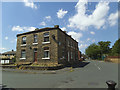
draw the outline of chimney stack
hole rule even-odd
[[[59,28],[59,25],[54,25],[54,28]]]
[[[66,33],[67,33],[67,31],[63,31]]]

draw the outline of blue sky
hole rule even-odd
[[[52,27],[55,25],[59,25],[61,29],[66,31],[70,35],[79,42],[79,49],[83,52],[84,52],[86,47],[93,43],[96,43],[100,41],[111,41],[111,47],[118,38],[118,21],[117,23],[118,17],[118,7],[117,2],[87,2],[87,0],[83,0],[86,2],[81,2],[81,0],[78,2],[29,2],[25,0],[25,2],[3,2],[2,5],[2,47],[0,48],[0,52],[8,51],[13,49],[16,50],[16,36],[17,34],[25,32],[34,30],[35,28]]]

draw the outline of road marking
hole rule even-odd
[[[101,70],[99,66],[98,68],[100,70]]]
[[[96,67],[100,70],[102,69],[95,64]]]

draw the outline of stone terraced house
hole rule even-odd
[[[77,62],[78,60],[78,42],[75,40],[69,35],[64,31],[62,31],[59,27],[59,25],[56,25],[52,28],[48,27],[40,29],[38,29],[38,28],[33,31],[28,32],[20,34],[17,34],[17,46],[16,59],[16,63],[20,63],[24,64],[33,63],[43,64],[47,63],[58,64],[64,64],[64,65],[68,64],[72,64]]]
[[[0,54],[0,64],[9,64],[14,63],[14,59],[16,55],[16,51],[12,50],[13,51],[8,51]]]

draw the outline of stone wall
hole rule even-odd
[[[17,63],[23,62],[21,63],[28,62],[28,63],[31,62],[33,63],[34,61],[34,48],[37,48],[37,62],[40,63],[57,63],[58,56],[57,51],[58,51],[57,49],[57,45],[54,41],[52,37],[52,35],[55,35],[56,40],[57,38],[57,30],[49,30],[51,31],[47,31],[35,33],[23,35],[17,37],[17,50],[16,57]],[[50,53],[50,60],[46,60],[42,59],[43,57],[43,48],[45,47],[49,47]],[[49,32],[49,36],[50,42],[51,43],[45,44],[42,43],[44,39],[43,35],[45,32]],[[21,56],[21,50],[26,50],[26,59],[22,60],[20,60]],[[38,36],[38,44],[33,45],[34,39],[34,34],[37,34]],[[22,37],[23,37],[26,36],[26,46],[21,46],[22,44]],[[31,46],[31,50],[30,48]]]
[[[117,63],[120,63],[120,56],[109,56],[105,58],[105,61]]]
[[[34,63],[34,49],[37,48],[37,64],[46,64],[50,63],[55,64],[72,64],[77,62],[78,60],[78,42],[75,41],[72,37],[68,35],[64,32],[58,28],[55,29],[47,30],[39,32],[28,33],[26,34],[22,34],[17,37],[17,45],[16,60],[17,62],[15,63]],[[49,47],[50,57],[50,59],[46,60],[48,59],[42,59],[44,55],[44,50],[43,52],[44,47]],[[50,43],[44,44],[43,45],[44,36],[43,36],[45,32],[49,32],[49,37]],[[21,59],[21,50],[26,50],[26,59]],[[34,35],[37,34],[38,36],[38,44],[33,44],[34,40]],[[22,37],[23,37],[26,36],[26,45],[22,45]],[[68,56],[68,51],[69,53],[69,57]],[[69,40],[69,44],[68,42]],[[68,57],[69,59],[68,61]]]
[[[60,30],[58,30],[58,39],[60,43],[58,47],[58,61],[61,65],[61,63],[64,64],[72,64],[78,61],[78,43],[74,40],[70,37],[72,36],[69,36],[66,34],[67,33]],[[68,54],[69,52],[69,56]]]

